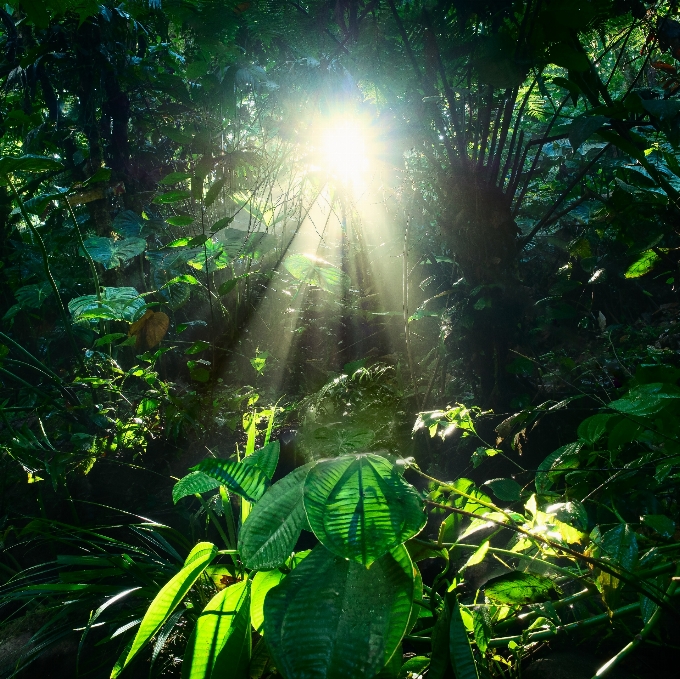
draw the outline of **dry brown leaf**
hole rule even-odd
[[[143,316],[137,321],[131,324],[128,332],[128,336],[138,336],[143,329],[147,322],[155,313],[151,310],[147,310]]]
[[[168,331],[170,319],[164,312],[159,312],[154,314],[147,322],[145,329],[145,339],[148,348],[152,348],[159,344],[167,332]]]
[[[167,332],[169,327],[169,318],[166,313],[160,312],[157,313],[151,310],[147,310],[141,318],[130,326],[128,333],[129,336],[136,336],[136,346],[138,349],[146,347],[150,349],[159,344]]]

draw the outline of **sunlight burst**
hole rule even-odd
[[[357,122],[350,120],[339,120],[330,125],[323,131],[321,139],[324,162],[329,171],[336,175],[344,182],[361,175],[368,168],[368,161],[364,131]]]

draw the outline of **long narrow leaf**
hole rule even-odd
[[[158,631],[186,595],[197,579],[214,558],[218,549],[211,543],[203,542],[196,545],[187,558],[183,567],[158,593],[147,610],[126,658],[121,667],[117,665],[112,672],[111,679],[115,679],[121,670],[125,668]]]

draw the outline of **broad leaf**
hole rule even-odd
[[[411,611],[414,591],[414,570],[407,552],[402,546],[377,561],[369,569],[335,555],[319,545],[276,587],[269,592],[265,600],[264,633],[276,667],[288,679],[311,677],[318,679],[361,679],[375,675],[390,659],[399,645],[407,627]]]
[[[417,534],[425,526],[426,518],[417,491],[401,477],[396,467],[384,458],[374,454],[358,454],[319,462],[309,471],[304,488],[304,504],[311,528],[322,543],[335,554],[352,559],[366,566]]]
[[[255,502],[261,498],[269,484],[269,478],[259,467],[252,465],[247,465],[241,462],[212,458],[207,458],[191,469],[195,471],[200,471],[213,478],[233,492],[239,495],[249,502]]]
[[[578,453],[582,445],[581,443],[572,443],[559,448],[548,456],[538,467],[535,479],[536,493],[543,494],[551,488],[560,471],[572,469],[578,466]]]
[[[311,255],[301,254],[294,254],[288,256],[283,263],[284,267],[298,280],[304,283],[316,286],[326,291],[337,291],[341,286],[346,277],[342,270],[336,267],[322,259]]]
[[[91,237],[84,241],[84,246],[91,258],[95,261],[100,263],[107,269],[115,268],[119,266],[124,262],[140,254],[146,249],[147,244],[145,239],[138,237],[132,237],[115,240],[111,238],[99,237]]]
[[[515,571],[490,580],[485,587],[485,594],[487,598],[496,603],[508,605],[514,605],[536,603],[558,598],[560,591],[556,584],[549,578],[534,574]]]
[[[519,501],[522,488],[514,479],[508,478],[500,478],[487,481],[483,484],[490,487],[495,496],[500,500],[510,502]]]
[[[303,486],[306,477],[314,462],[299,468],[276,483],[269,489],[251,511],[239,534],[239,553],[245,565],[249,568],[261,570],[274,568],[282,564],[290,555],[307,521],[303,501]]]
[[[614,416],[610,414],[596,414],[585,419],[579,426],[577,431],[579,438],[587,443],[592,444],[596,443],[606,431],[608,420]]]
[[[652,383],[639,386],[630,390],[626,396],[622,398],[609,403],[609,407],[617,411],[628,415],[639,416],[645,416],[654,414],[660,411],[672,400],[680,399],[680,388],[673,385],[661,383]]]
[[[188,496],[213,490],[219,487],[221,483],[212,477],[207,475],[200,471],[193,471],[178,481],[173,488],[172,494],[173,500],[175,504],[181,499]]]
[[[182,664],[182,679],[207,679],[225,677],[232,679],[247,679],[247,672],[251,651],[250,612],[250,581],[243,581],[226,588],[214,596],[206,606],[196,622],[196,626],[188,641]]]
[[[0,176],[5,176],[12,173],[21,171],[24,172],[31,172],[56,171],[63,169],[63,166],[61,162],[53,158],[29,154],[18,157],[14,157],[6,156],[0,157]]]
[[[585,115],[581,115],[574,119],[569,128],[569,141],[574,151],[577,151],[584,142],[606,123],[608,119],[606,117],[597,115],[593,116]]]
[[[153,199],[153,203],[160,204],[169,204],[180,201],[185,200],[191,197],[191,193],[189,191],[179,190],[172,190],[160,195],[158,195]]]
[[[181,602],[198,578],[216,555],[218,549],[211,543],[203,542],[197,544],[190,552],[181,570],[164,585],[151,603],[145,614],[121,669],[127,666],[137,654],[158,632],[165,622]],[[110,676],[114,679],[118,673],[114,670]]]
[[[101,301],[97,299],[96,295],[87,295],[72,299],[68,304],[68,308],[73,317],[75,323],[97,322],[98,319],[113,320],[121,320],[132,323],[144,314],[147,305],[134,287],[108,287],[102,288]]]
[[[635,262],[630,265],[624,274],[625,278],[638,278],[646,274],[652,270],[659,259],[659,255],[653,250],[647,250],[642,253]]]

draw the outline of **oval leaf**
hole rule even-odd
[[[414,587],[414,570],[407,551],[402,547],[376,561],[370,569],[337,556],[319,545],[276,587],[267,594],[264,607],[264,633],[276,667],[288,679],[311,677],[318,679],[357,679],[374,676],[394,654],[407,627],[412,607]]]
[[[555,583],[549,578],[534,574],[515,571],[493,579],[485,586],[485,595],[494,602],[507,605],[512,605],[536,603],[557,598],[560,592]]]
[[[414,488],[404,481],[394,465],[374,453],[345,456],[317,463],[307,476],[304,489],[304,504],[311,528],[321,542],[334,553],[368,566],[395,547],[419,533],[425,525],[426,519],[419,496]]]
[[[306,518],[303,501],[303,485],[306,477],[314,463],[309,463],[293,472],[273,485],[253,508],[239,534],[239,552],[244,563],[248,568],[262,570],[274,568],[282,564],[290,555],[306,522]]]

